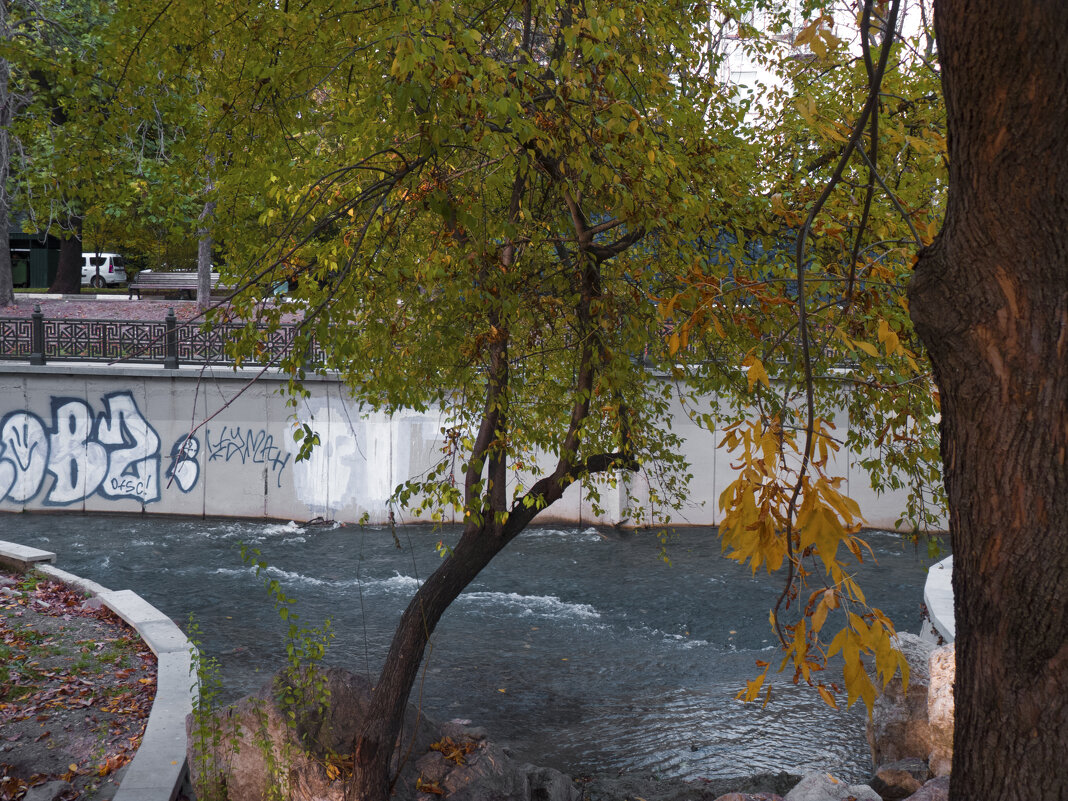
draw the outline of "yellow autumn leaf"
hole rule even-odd
[[[888,356],[894,355],[902,350],[897,333],[891,329],[885,320],[880,319],[878,331],[879,340],[883,343]]]
[[[926,240],[924,244],[929,244],[933,241],[937,234],[939,229],[937,220],[931,220],[926,227]]]
[[[752,392],[754,385],[758,381],[763,384],[766,388],[770,388],[769,377],[761,361],[754,356],[750,355],[743,362],[743,366],[747,368],[747,376],[748,390]]]
[[[836,701],[834,697],[826,687],[822,684],[818,684],[817,689],[821,697],[828,706],[834,709],[838,709]]]
[[[869,343],[855,339],[852,343],[854,347],[859,349],[871,356],[878,357],[879,353],[876,347]]]
[[[873,708],[876,695],[875,689],[860,659],[847,660],[844,667],[844,676],[847,695],[847,706],[851,706],[859,696],[863,700],[869,711]]]
[[[795,38],[794,43],[794,47],[800,47],[808,44],[815,39],[821,22],[821,18],[817,18],[804,27]]]
[[[812,616],[811,627],[814,632],[818,632],[822,627],[826,619],[828,613],[831,607],[828,598],[828,594],[833,594],[833,590],[827,590],[824,593]]]

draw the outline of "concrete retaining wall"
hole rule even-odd
[[[59,364],[37,367],[9,364],[0,367],[0,511],[59,510],[249,517],[304,521],[319,517],[344,521],[387,522],[390,518],[389,498],[396,485],[427,470],[441,458],[443,441],[439,416],[408,411],[390,416],[364,411],[344,397],[337,381],[308,380],[311,396],[294,409],[285,403],[280,377],[251,370],[184,368],[174,371],[148,367]],[[719,437],[695,426],[680,407],[675,409],[673,431],[684,438],[683,450],[694,476],[688,506],[673,518],[677,524],[714,525],[720,517],[716,499],[735,475],[727,453],[714,447]],[[602,487],[602,514],[596,514],[577,485],[538,519],[580,524],[641,525],[651,521],[633,516],[621,488]],[[869,526],[891,528],[904,509],[904,492],[875,495],[857,459],[839,453],[831,474],[846,476],[848,494],[859,503]],[[322,441],[309,460],[297,463],[294,426],[307,423]],[[647,499],[650,476],[638,475],[628,479],[635,495]],[[414,522],[404,510],[395,509],[396,522]],[[845,438],[847,422],[841,414],[837,431]]]

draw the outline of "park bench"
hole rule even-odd
[[[158,292],[168,294],[172,294],[181,299],[192,299],[196,297],[198,274],[193,271],[174,271],[160,272],[149,270],[143,270],[132,280],[128,282],[129,295],[131,299],[136,291],[139,300],[144,292]],[[211,293],[214,295],[227,289],[218,285],[219,273],[211,272]]]

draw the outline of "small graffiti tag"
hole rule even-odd
[[[219,429],[207,429],[206,438],[207,461],[216,461],[231,462],[237,459],[242,464],[261,464],[275,474],[277,485],[281,487],[281,476],[292,455],[284,452],[275,442],[274,436],[264,429],[245,428],[240,426],[224,426]]]

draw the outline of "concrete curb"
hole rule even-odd
[[[929,568],[924,590],[924,601],[931,622],[947,644],[955,641],[955,624],[952,582],[953,556],[949,556]]]
[[[55,553],[13,543],[0,541],[0,564],[22,571],[30,570],[41,564],[54,562],[56,558]]]
[[[191,675],[194,647],[179,628],[168,617],[130,590],[114,591],[48,564],[55,560],[56,554],[0,540],[0,562],[21,569],[35,569],[55,580],[99,598],[112,611],[135,629],[157,657],[157,690],[141,745],[129,766],[114,797],[114,801],[174,801],[188,778],[185,723],[192,711],[196,691]]]

